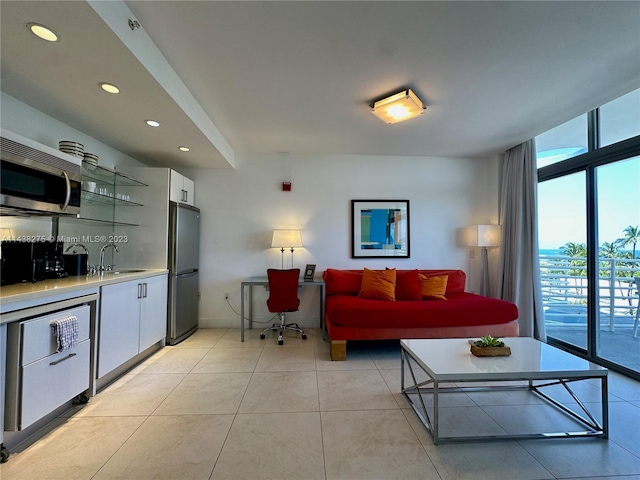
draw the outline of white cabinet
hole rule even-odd
[[[167,314],[167,275],[161,275],[141,279],[123,282],[102,287],[101,292],[98,362],[98,378],[102,377],[129,360],[152,345],[166,338]]]
[[[167,275],[145,278],[142,285],[143,295],[140,305],[139,353],[166,337],[167,333],[167,296],[168,290]]]
[[[140,300],[138,294],[138,281],[129,281],[101,287],[98,363],[98,378],[102,377],[138,353],[139,307]]]
[[[193,206],[194,204],[194,181],[171,169],[170,174],[170,200],[179,203],[184,203]]]

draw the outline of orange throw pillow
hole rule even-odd
[[[419,273],[419,277],[421,293],[423,299],[434,299],[447,300],[445,294],[449,275],[433,276],[428,277]]]
[[[384,300],[388,300],[395,301],[396,269],[378,270],[371,270],[364,268],[361,287],[358,297],[370,299]]]

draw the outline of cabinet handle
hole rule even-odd
[[[147,298],[147,283],[143,283],[143,298]]]
[[[138,284],[138,293],[137,297],[138,299],[142,298],[142,284]]]
[[[68,355],[68,356],[53,362],[50,362],[49,366],[54,366],[77,355],[76,353],[72,353]]]

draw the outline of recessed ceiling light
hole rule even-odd
[[[112,84],[106,83],[107,82],[103,82],[99,84],[102,89],[107,93],[116,94],[120,93],[120,92],[119,88]]]
[[[183,152],[189,152],[190,150],[190,148],[185,146],[179,146],[178,149]]]
[[[146,124],[152,127],[159,127],[160,125],[160,123],[154,120],[146,120]]]
[[[58,35],[51,30],[47,27],[43,25],[35,23],[28,23],[27,26],[32,33],[42,39],[51,42],[58,42]]]

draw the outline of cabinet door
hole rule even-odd
[[[194,181],[186,177],[183,177],[183,187],[184,193],[185,203],[189,205],[194,206],[195,193],[194,190]]]
[[[181,174],[175,171],[171,170],[170,175],[170,200],[179,203],[184,203],[184,196],[183,192],[184,178]]]
[[[146,295],[140,302],[140,327],[139,350],[141,352],[152,345],[165,338],[167,334],[167,302],[168,288],[167,275],[146,278],[140,281],[143,285],[143,290]]]
[[[139,310],[140,306],[138,281],[130,281],[101,287],[101,297],[98,362],[98,379],[133,357],[138,353],[139,333]]]
[[[179,173],[171,170],[170,177],[170,200],[179,203],[184,203],[193,206],[194,204],[194,181],[185,177]]]

